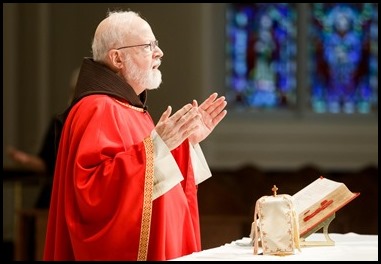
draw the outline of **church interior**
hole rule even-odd
[[[378,235],[378,33],[378,4],[306,4],[257,4],[197,3],[175,4],[121,3],[117,4],[45,3],[3,3],[3,240],[3,260],[41,260],[45,237],[48,208],[36,208],[36,202],[43,189],[53,179],[49,175],[29,170],[14,163],[7,155],[8,146],[15,146],[30,153],[38,153],[51,116],[65,109],[69,96],[67,88],[74,69],[78,67],[84,57],[90,57],[92,36],[98,22],[105,16],[108,9],[131,9],[141,12],[151,25],[165,54],[161,68],[163,76],[163,85],[148,95],[148,108],[154,120],[158,120],[168,104],[177,109],[193,99],[201,101],[213,91],[226,95],[228,103],[228,116],[201,145],[213,176],[198,186],[198,199],[202,244],[202,249],[213,248],[250,235],[255,203],[263,195],[271,195],[273,185],[278,186],[278,193],[292,195],[320,177],[344,183],[351,192],[360,193],[358,197],[337,211],[328,231],[334,233],[351,233]]]

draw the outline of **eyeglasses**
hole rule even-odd
[[[137,45],[125,46],[117,48],[116,49],[118,50],[128,48],[135,47],[144,46],[144,48],[148,49],[149,46],[150,50],[150,51],[154,51],[157,46],[158,48],[158,44],[159,46],[158,40],[153,40],[155,41],[152,41],[148,44],[141,44]]]

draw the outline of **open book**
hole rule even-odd
[[[299,217],[299,228],[300,236],[302,237],[320,224],[359,195],[361,193],[354,193],[349,190],[344,183],[333,181],[321,176],[321,177],[311,183],[304,188],[293,195],[295,208],[296,212]]]

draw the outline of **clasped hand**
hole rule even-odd
[[[185,105],[171,116],[172,109],[170,105],[162,115],[155,128],[158,134],[166,144],[170,150],[172,150],[179,146],[187,137],[192,145],[194,145],[199,143],[207,137],[227,114],[225,108],[227,104],[224,96],[218,97],[218,93],[212,93],[205,101],[199,105],[196,100],[191,103]]]

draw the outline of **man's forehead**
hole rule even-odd
[[[141,21],[137,22],[137,23],[133,28],[131,31],[131,37],[141,39],[145,39],[152,40],[154,39],[154,35],[150,26],[145,20],[141,19]]]

